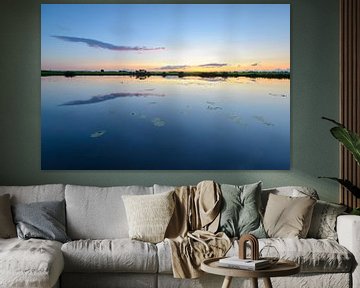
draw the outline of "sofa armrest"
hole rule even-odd
[[[360,227],[360,216],[352,215],[342,215],[337,217],[337,231],[339,244],[345,247],[353,254],[355,259],[355,263],[352,275],[353,287],[360,287]]]

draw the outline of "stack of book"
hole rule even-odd
[[[271,262],[269,260],[265,259],[256,260],[246,259],[241,259],[237,256],[232,257],[219,259],[219,266],[231,268],[243,269],[250,270],[258,270],[267,268],[271,266]]]

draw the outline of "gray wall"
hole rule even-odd
[[[338,32],[338,0],[295,0],[291,1],[291,96],[291,170],[287,171],[41,171],[40,166],[40,6],[40,0],[2,0],[0,12],[1,45],[0,64],[1,69],[0,86],[0,185],[24,185],[42,183],[69,183],[91,185],[128,185],[135,184],[150,185],[154,183],[179,185],[196,183],[204,179],[213,179],[221,183],[243,184],[262,179],[265,187],[284,185],[307,185],[317,188],[323,200],[338,201],[338,186],[330,181],[316,178],[320,175],[338,176],[338,147],[336,141],[332,139],[328,130],[332,126],[320,119],[322,115],[338,119],[339,57]],[[99,3],[104,1],[79,0],[65,1],[42,1],[42,3]],[[260,3],[289,3],[289,1],[265,0]],[[227,1],[238,3],[257,3],[251,0]],[[108,1],[105,3],[121,3],[121,1]],[[211,3],[210,0],[201,3]],[[191,4],[196,1],[186,1]],[[141,1],[129,1],[133,3]]]

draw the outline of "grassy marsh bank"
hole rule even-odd
[[[185,77],[200,77],[207,78],[222,77],[224,78],[233,77],[266,78],[285,79],[290,79],[290,72],[286,71],[244,71],[222,72],[200,72],[195,71],[191,72],[177,71],[169,71],[165,72],[159,71],[147,71],[143,70],[131,71],[73,71],[48,70],[41,70],[41,76],[63,76],[67,77],[84,76],[133,76],[139,78],[144,78],[154,76],[160,76],[165,77],[172,76],[176,76],[180,78]]]

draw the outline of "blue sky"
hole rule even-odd
[[[225,71],[242,70],[269,70],[290,68],[290,4],[284,4],[165,4],[41,4],[41,25],[42,69],[77,70],[96,70],[103,69],[110,70],[133,69],[164,70],[169,69],[194,70],[198,71],[207,70]]]

